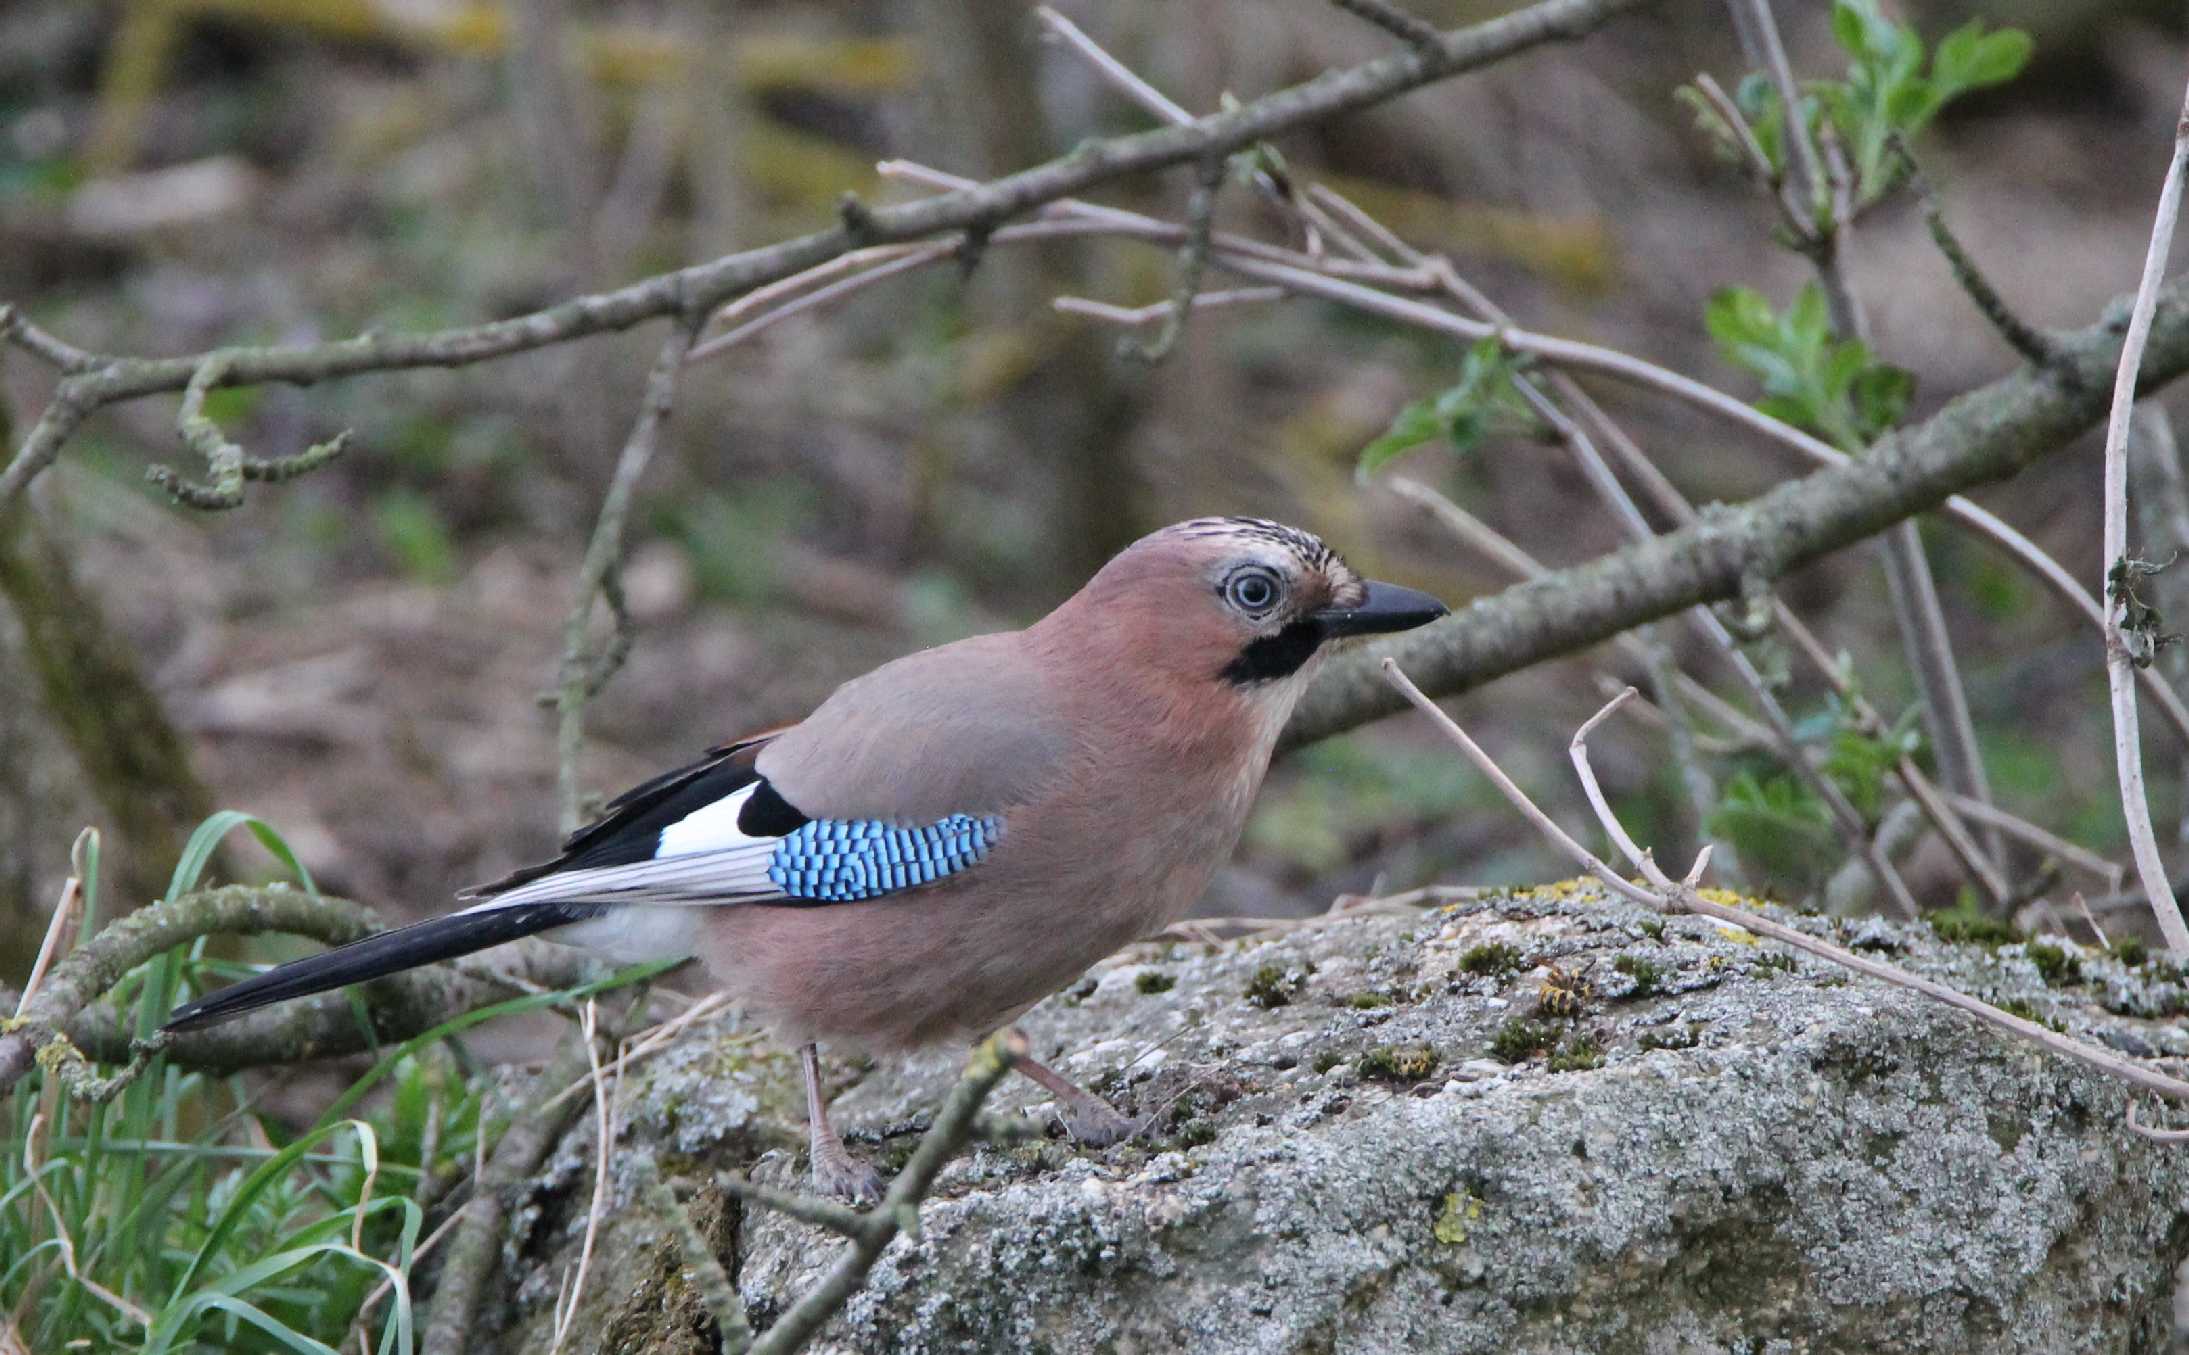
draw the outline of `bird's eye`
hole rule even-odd
[[[1258,568],[1248,568],[1236,572],[1225,581],[1224,596],[1231,605],[1248,615],[1259,615],[1267,612],[1276,604],[1281,588],[1280,582],[1272,572]]]

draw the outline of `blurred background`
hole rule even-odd
[[[1011,3],[618,3],[613,0],[14,0],[0,9],[0,297],[80,347],[147,356],[475,323],[830,224],[842,193],[897,201],[873,165],[894,155],[985,178],[1151,122]],[[336,465],[212,516],[173,507],[143,477],[152,462],[185,463],[169,396],[110,409],[77,435],[0,552],[0,981],[21,978],[83,823],[101,823],[131,897],[156,895],[188,830],[213,807],[247,807],[280,827],[324,885],[401,918],[551,849],[556,829],[551,685],[580,556],[661,334],[659,325],[467,368],[214,392],[207,411],[254,455],[285,455],[350,426],[354,448]],[[637,637],[628,666],[591,707],[585,783],[608,794],[731,735],[798,717],[841,680],[906,650],[1034,619],[1137,534],[1190,515],[1251,512],[1311,527],[1363,569],[1463,602],[1508,580],[1357,463],[1404,406],[1453,382],[1460,347],[1306,300],[1201,313],[1159,366],[1121,359],[1116,328],[1050,308],[1061,293],[1137,306],[1169,295],[1173,256],[1118,240],[994,248],[973,273],[930,268],[789,319],[691,371],[632,516],[627,583]],[[1773,241],[1769,204],[1716,156],[1672,91],[1704,70],[1732,87],[1743,68],[1721,4],[1679,3],[1282,142],[1295,172],[1329,183],[1462,272],[1529,327],[1612,345],[1755,399],[1756,380],[1720,358],[1701,320],[1713,291],[1744,284],[1785,305],[1810,269]],[[1885,7],[1932,37],[1974,16],[2030,30],[2037,54],[2019,80],[1958,102],[1920,144],[1956,229],[2004,292],[2039,325],[2083,325],[2136,278],[2186,65],[2180,6],[2089,0],[1921,1]],[[1570,873],[1424,726],[1394,720],[1285,759],[1208,913],[1311,913],[1347,892],[1537,880]],[[2004,805],[2091,848],[2123,856],[2097,637],[1987,546],[1924,525],[1994,791]],[[1202,112],[1389,51],[1391,37],[1312,0],[1085,0],[1059,6],[1186,108]],[[1914,418],[2015,364],[1955,286],[1909,199],[1867,215],[1848,251],[1884,359],[1914,372]],[[1556,566],[1620,544],[1562,448],[1504,435],[1462,454],[1427,444],[1397,463]],[[1460,697],[1454,712],[1553,811],[1577,812],[1564,742],[1633,664],[1608,646]],[[1803,570],[1782,589],[1891,716],[1911,693],[1876,553],[1865,548]],[[1740,500],[1797,471],[1782,454],[1648,394],[1587,383],[1691,498]],[[1978,496],[2096,584],[2100,472],[2094,439]],[[1698,831],[1656,726],[1624,720],[1598,740],[1598,765],[1637,836],[1683,861]],[[1798,72],[1840,72],[1823,3],[1780,4]],[[0,352],[10,448],[52,390],[50,371]],[[1108,187],[1096,198],[1177,219],[1192,185],[1185,168]],[[2153,729],[2153,802],[2171,848],[2184,814],[2180,752]],[[1905,867],[1925,904],[1950,905],[1963,886],[1943,848],[1919,840]],[[1829,861],[1754,862],[1747,884],[1796,901],[1817,891]],[[1249,191],[1222,197],[1219,225],[1285,242],[1288,224]],[[1517,6],[1414,0],[1414,10],[1449,27]],[[1718,659],[1666,627],[1686,669],[1733,697]],[[1785,696],[1798,718],[1824,709],[1822,690],[1796,675]]]

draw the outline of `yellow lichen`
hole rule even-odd
[[[1460,1245],[1467,1240],[1470,1226],[1481,1219],[1484,1202],[1469,1192],[1450,1192],[1443,1197],[1440,1211],[1433,1225],[1433,1237],[1442,1245]]]

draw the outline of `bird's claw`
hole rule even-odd
[[[843,1199],[857,1207],[867,1207],[879,1203],[883,1195],[883,1180],[870,1164],[840,1149],[834,1153],[820,1153],[813,1156],[810,1172],[811,1187],[816,1195]]]
[[[1136,1118],[1128,1117],[1104,1101],[1089,1095],[1084,1102],[1068,1103],[1059,1105],[1059,1120],[1068,1136],[1081,1145],[1100,1150],[1139,1137],[1153,1127],[1153,1115]]]

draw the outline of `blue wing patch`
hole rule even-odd
[[[999,817],[955,814],[926,826],[903,827],[876,820],[813,820],[784,835],[771,857],[766,876],[788,897],[823,902],[855,902],[931,883],[981,862],[1001,836],[1003,826]]]

